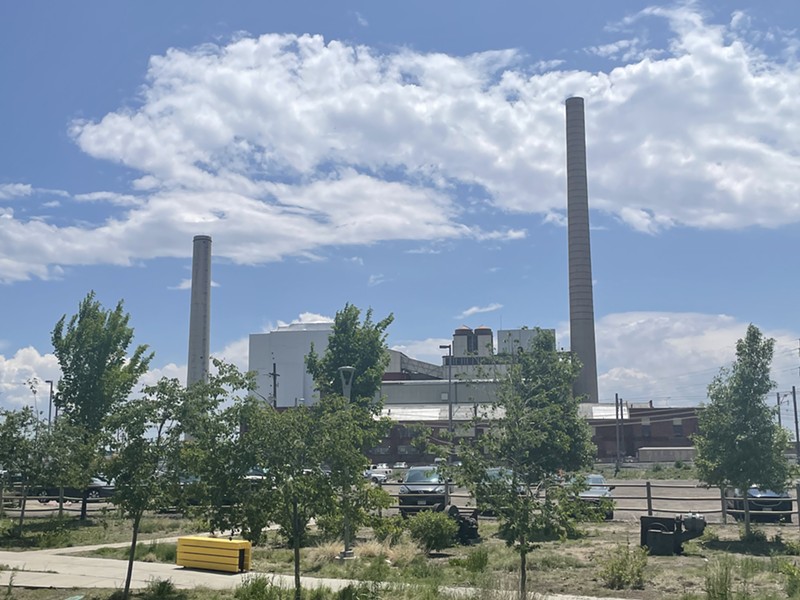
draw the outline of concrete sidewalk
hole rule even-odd
[[[0,564],[5,568],[0,573],[0,588],[9,586],[32,588],[84,589],[96,588],[122,589],[126,578],[127,562],[122,560],[75,556],[71,554],[103,547],[125,547],[127,543],[18,552],[0,551]],[[263,575],[277,586],[289,588],[294,586],[294,576],[280,574],[256,573],[231,574],[188,569],[171,564],[140,562],[134,564],[131,589],[142,589],[154,580],[169,580],[178,588],[189,589],[201,587],[212,589],[233,589],[254,576]],[[314,589],[322,587],[337,591],[352,583],[357,585],[362,582],[339,579],[301,577],[301,584],[306,589]],[[536,595],[539,600],[595,600],[584,596],[560,595]],[[447,588],[452,592],[469,596],[476,591],[462,588]],[[621,600],[606,597],[602,600]]]

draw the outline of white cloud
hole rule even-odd
[[[386,277],[382,274],[374,274],[369,276],[367,283],[368,287],[372,287],[377,286],[387,281]]]
[[[363,27],[368,27],[369,25],[368,21],[367,20],[360,12],[356,11],[355,14],[356,19],[359,25]]]
[[[652,233],[674,226],[732,229],[752,226],[779,227],[800,221],[800,103],[800,75],[795,60],[771,55],[754,45],[758,34],[738,11],[724,24],[710,23],[691,2],[671,8],[651,7],[623,21],[625,36],[595,50],[623,61],[605,73],[562,69],[556,62],[528,66],[515,50],[488,51],[460,57],[403,50],[391,53],[308,35],[241,36],[224,45],[172,50],[151,59],[140,105],[111,112],[98,121],[75,121],[70,129],[78,146],[92,157],[121,164],[137,172],[131,185],[137,196],[92,192],[80,196],[124,204],[112,218],[60,226],[6,212],[0,234],[0,281],[51,277],[57,265],[107,264],[128,265],[143,258],[188,256],[191,236],[200,229],[213,236],[222,257],[241,264],[259,264],[292,256],[315,260],[330,246],[370,244],[386,240],[521,239],[526,231],[502,226],[486,232],[481,217],[457,192],[463,184],[484,191],[484,206],[498,214],[535,213],[556,222],[564,207],[564,99],[572,93],[586,97],[591,205],[638,230]],[[670,38],[665,47],[648,47],[647,36],[638,34],[653,18],[669,26]],[[38,192],[21,184],[4,184],[0,198]],[[792,57],[798,44],[785,34],[771,42]]]
[[[137,206],[143,203],[142,199],[133,195],[104,191],[81,194],[77,194],[73,197],[78,201],[97,202],[106,202],[120,206]]]
[[[57,381],[60,377],[60,370],[55,354],[40,354],[34,347],[26,347],[16,351],[14,355],[9,357],[0,354],[0,407],[11,410],[15,410],[27,405],[33,407],[36,401],[38,411],[42,411],[46,418],[49,394],[49,385],[44,382],[50,380]],[[28,382],[33,380],[38,382],[35,386],[37,393],[33,395]]]
[[[597,321],[596,330],[600,401],[611,402],[615,393],[631,402],[645,402],[651,400],[672,405],[695,405],[705,401],[707,386],[722,367],[730,365],[735,358],[735,341],[744,337],[748,324],[729,316],[686,313],[635,312],[607,315]],[[790,389],[793,375],[797,366],[797,333],[762,330],[765,335],[777,340],[772,371],[779,390]],[[559,332],[559,346],[569,348],[568,332]]]
[[[477,306],[473,306],[465,310],[461,313],[454,318],[456,319],[462,319],[477,314],[491,312],[501,309],[503,305],[499,303],[492,303],[488,305],[483,307]]]
[[[314,313],[307,312],[303,312],[295,319],[288,323],[280,320],[277,323],[277,327],[284,327],[291,324],[318,323],[333,323],[334,319],[330,317]],[[268,327],[268,332],[277,328],[275,327]]]
[[[28,184],[12,183],[14,184],[0,184],[0,200],[12,199],[21,197],[30,196],[33,190],[32,186]]]
[[[441,345],[451,344],[452,340],[448,338],[428,338],[424,340],[402,342],[391,346],[391,349],[396,350],[405,354],[411,358],[437,365],[442,365],[442,356],[447,353],[438,347]]]

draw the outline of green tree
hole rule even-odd
[[[58,489],[59,517],[63,516],[64,492],[64,487],[72,487],[79,488],[84,481],[81,466],[86,455],[94,453],[94,447],[84,448],[83,443],[92,437],[84,435],[83,428],[65,419],[58,419],[46,427],[41,427],[39,433],[43,458],[41,483],[54,487]]]
[[[84,437],[80,444],[86,449],[93,447],[94,451],[85,453],[81,463],[82,487],[86,486],[97,468],[104,440],[103,433],[104,421],[129,395],[140,377],[146,372],[153,355],[147,352],[147,345],[138,345],[129,357],[128,350],[133,338],[133,330],[129,325],[129,315],[124,312],[121,300],[113,311],[104,309],[92,291],[80,302],[78,312],[68,320],[64,314],[52,330],[52,341],[62,374],[54,400],[63,417],[82,428]],[[84,493],[80,518],[85,519],[87,499]]]
[[[497,400],[490,413],[481,418],[488,430],[472,443],[461,444],[460,452],[463,462],[461,477],[482,504],[496,515],[500,523],[499,535],[518,552],[520,559],[519,597],[527,597],[527,556],[540,540],[563,538],[576,532],[575,514],[570,501],[578,491],[564,486],[562,477],[590,467],[594,452],[587,423],[578,413],[579,399],[572,395],[572,384],[581,366],[573,355],[557,352],[550,332],[542,332],[527,351],[518,352],[502,377]],[[504,476],[490,477],[486,471],[492,467],[503,467]]]
[[[376,323],[372,323],[372,309],[367,310],[363,322],[360,321],[361,310],[348,303],[335,317],[332,333],[329,337],[328,345],[324,354],[321,358],[312,347],[306,359],[307,370],[313,377],[321,398],[328,396],[344,396],[339,370],[340,367],[351,366],[355,368],[352,380],[351,398],[353,402],[381,411],[379,406],[375,407],[375,394],[380,388],[382,377],[389,362],[389,356],[386,344],[386,330],[393,320],[392,314]]]
[[[735,360],[731,368],[723,368],[708,386],[708,402],[699,414],[699,432],[693,439],[698,454],[695,462],[700,480],[710,485],[722,488],[738,488],[747,499],[747,491],[754,485],[776,489],[784,489],[792,474],[792,469],[784,455],[789,439],[789,433],[774,421],[774,410],[766,405],[766,396],[775,385],[769,376],[774,348],[774,339],[765,339],[759,329],[750,324],[744,338],[737,341]],[[745,500],[745,534],[750,535],[750,514],[748,502]]]
[[[29,406],[16,411],[0,411],[0,463],[7,472],[20,478],[21,492],[22,496],[20,514],[15,534],[21,537],[24,520],[29,487],[41,479],[43,460],[41,431],[43,427],[33,410]]]
[[[200,478],[193,486],[199,502],[195,510],[208,520],[211,532],[238,529],[243,523],[245,511],[250,510],[244,503],[252,500],[250,492],[250,480],[246,478],[251,469],[259,465],[257,444],[250,443],[253,438],[258,416],[253,410],[257,404],[247,398],[254,386],[252,374],[243,374],[233,365],[214,360],[215,373],[211,374],[207,382],[196,382],[187,391],[187,400],[183,418],[183,423],[188,436],[182,455],[182,468],[185,474]],[[260,528],[246,527],[248,534],[260,535]]]
[[[114,503],[126,517],[132,519],[132,534],[124,592],[124,599],[129,597],[135,553],[141,521],[145,511],[164,508],[169,502],[165,494],[172,482],[173,472],[168,466],[180,452],[182,431],[180,423],[181,410],[186,392],[177,379],[162,378],[158,383],[143,390],[143,397],[120,404],[106,424],[113,433],[111,445],[112,457],[108,466],[108,473],[115,482]]]
[[[362,323],[360,309],[347,303],[335,316],[333,328],[324,356],[319,357],[313,347],[306,359],[307,368],[320,392],[320,399],[313,411],[319,422],[323,424],[320,442],[325,461],[330,470],[330,482],[340,501],[335,513],[327,516],[335,521],[341,518],[345,550],[351,550],[352,533],[377,508],[388,505],[389,499],[381,490],[376,490],[362,475],[368,464],[367,452],[380,443],[389,431],[390,423],[387,419],[377,419],[384,403],[377,396],[389,358],[386,342],[386,330],[393,320],[392,314],[374,324],[371,309],[367,311]],[[345,397],[340,368],[346,366],[353,367],[349,397]]]

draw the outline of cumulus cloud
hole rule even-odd
[[[260,264],[292,256],[316,260],[331,246],[370,244],[390,240],[429,242],[452,239],[516,241],[528,233],[511,225],[485,229],[485,218],[458,195],[465,185],[480,192],[484,209],[501,218],[518,213],[539,213],[546,222],[560,222],[564,203],[563,99],[572,94],[585,96],[592,206],[640,232],[655,233],[674,226],[731,229],[753,226],[778,227],[800,220],[800,183],[795,176],[800,164],[800,73],[791,36],[772,36],[772,54],[757,45],[758,34],[741,12],[734,12],[727,23],[711,23],[692,2],[669,8],[652,7],[625,19],[620,37],[591,50],[619,61],[607,71],[566,70],[557,62],[526,63],[526,58],[512,48],[455,56],[402,49],[391,53],[312,35],[238,36],[227,44],[171,50],[151,58],[140,104],[71,124],[70,132],[79,148],[92,157],[124,165],[137,173],[130,184],[136,195],[87,192],[79,200],[103,200],[119,211],[90,223],[54,224],[5,212],[0,235],[0,281],[51,277],[57,265],[107,264],[126,265],[147,258],[188,256],[186,241],[199,229],[214,236],[217,254],[238,264]],[[654,20],[669,27],[668,42],[658,48],[637,32]],[[0,199],[37,193],[17,184],[0,186]]]
[[[476,314],[491,312],[501,309],[503,305],[499,303],[492,303],[484,307],[477,306],[473,306],[465,310],[461,313],[453,318],[457,319],[461,319],[472,316]]]
[[[633,312],[608,315],[598,320],[596,326],[599,394],[602,402],[611,402],[616,394],[631,402],[653,402],[677,406],[698,404],[705,401],[707,386],[722,367],[730,365],[735,358],[735,344],[745,335],[748,324],[729,316],[691,313]],[[791,377],[797,366],[797,333],[778,330],[761,330],[765,335],[776,340],[772,374],[779,390],[791,389]],[[559,332],[559,346],[569,347],[568,332]]]
[[[22,197],[30,196],[33,190],[32,186],[28,184],[12,183],[14,184],[0,184],[0,200],[5,200]]]
[[[178,285],[168,287],[168,289],[173,290],[190,290],[192,282],[191,278],[186,279],[182,279]],[[221,285],[212,280],[210,284],[212,288],[219,287]]]
[[[437,365],[442,365],[442,356],[447,353],[438,346],[450,344],[452,340],[448,338],[428,338],[424,340],[406,341],[392,345],[391,349],[401,352],[414,359]]]
[[[285,326],[293,324],[320,323],[333,323],[334,319],[330,317],[314,313],[306,312],[302,312],[299,316],[288,323],[280,320],[278,322],[277,327],[285,327]],[[273,331],[276,327],[269,327],[266,331]]]

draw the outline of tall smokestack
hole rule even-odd
[[[575,396],[585,395],[588,402],[598,402],[596,354],[589,221],[584,109],[584,98],[572,97],[566,100],[567,195],[569,280],[570,324],[571,349],[582,362],[582,369],[574,384]]]
[[[187,382],[187,388],[195,383],[207,381],[209,370],[211,269],[211,237],[206,235],[196,235],[193,240],[193,253],[188,355]]]

